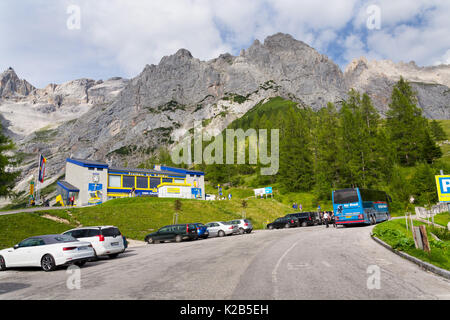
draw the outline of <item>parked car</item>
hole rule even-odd
[[[96,257],[104,256],[108,256],[111,258],[115,258],[126,249],[123,236],[118,228],[113,226],[96,226],[94,227],[83,227],[69,230],[63,233],[65,235],[69,235],[79,240],[86,241],[92,244],[96,255]]]
[[[8,268],[17,267],[40,267],[47,272],[55,270],[57,266],[76,264],[81,267],[89,260],[95,257],[95,253],[91,244],[85,241],[79,241],[71,236],[57,234],[59,235],[46,235],[31,237],[24,240],[12,248],[5,249],[0,251],[0,270],[2,271]]]
[[[176,242],[180,242],[184,240],[194,240],[198,239],[197,225],[193,224],[179,224],[177,225],[169,225],[161,228],[156,232],[150,234],[145,237],[145,241],[149,244],[154,244],[166,241],[171,241],[175,240]]]
[[[297,227],[298,225],[298,219],[293,217],[292,218],[284,217],[279,217],[281,218],[277,218],[274,222],[268,224],[267,227],[269,229],[275,229],[286,228]]]
[[[252,232],[253,228],[251,221],[247,219],[240,219],[236,220],[233,220],[228,223],[230,223],[237,226],[239,233],[239,234],[250,233]]]
[[[206,224],[207,227],[209,232],[209,236],[212,237],[219,236],[217,237],[222,237],[226,235],[228,236],[231,235],[237,231],[234,230],[238,230],[237,226],[230,224],[232,223],[224,222],[211,222]]]
[[[301,226],[303,227],[315,225],[319,224],[320,219],[319,221],[318,214],[315,212],[303,212],[299,213],[295,213],[289,214],[284,217],[289,218],[296,218],[297,220],[297,226]]]
[[[195,226],[196,224],[197,229],[197,233],[198,237],[204,239],[208,238],[209,234],[208,227],[201,223],[194,223]]]

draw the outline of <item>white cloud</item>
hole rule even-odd
[[[20,1],[4,0],[0,5],[0,68],[14,67],[20,76],[41,87],[50,82],[61,82],[81,77],[106,78],[113,76],[133,77],[143,69],[145,64],[158,63],[163,56],[175,53],[180,48],[187,48],[197,58],[208,60],[226,52],[237,54],[256,38],[262,41],[266,37],[277,32],[288,33],[312,46],[333,59],[345,63],[364,54],[369,58],[379,58],[408,61],[413,60],[422,65],[448,62],[450,47],[450,0],[376,0],[369,2],[361,0],[196,0],[154,0],[150,1],[130,0],[24,0]],[[73,31],[66,29],[67,5],[76,4],[81,7],[81,30]],[[367,30],[366,24],[368,16],[365,8],[371,4],[380,5],[382,22],[380,30]]]

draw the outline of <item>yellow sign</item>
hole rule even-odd
[[[441,202],[450,202],[450,175],[443,175],[441,176],[436,176],[436,182],[439,200]]]
[[[167,192],[170,193],[175,193],[179,194],[180,192],[180,188],[167,188]]]

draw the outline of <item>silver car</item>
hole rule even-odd
[[[234,234],[232,233],[236,233],[237,228],[238,227],[228,222],[211,222],[204,225],[207,227],[209,233],[209,237],[214,237],[219,236],[217,237],[222,237],[226,235],[228,236]]]
[[[239,219],[237,220],[233,220],[228,223],[230,223],[236,226],[237,226],[238,231],[239,234],[250,233],[252,232],[253,228],[251,221],[247,219]]]

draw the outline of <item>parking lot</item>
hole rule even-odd
[[[370,237],[371,227],[326,229],[323,225],[314,227],[255,231],[249,234],[178,243],[165,243],[132,247],[114,260],[104,259],[88,263],[81,270],[81,289],[68,289],[67,280],[70,276],[64,267],[50,273],[42,272],[39,268],[9,270],[0,273],[0,299],[236,299],[450,299],[450,282],[420,269],[415,265],[397,256],[374,242]],[[380,289],[368,289],[367,282],[369,275],[367,271],[372,264],[381,268]]]

